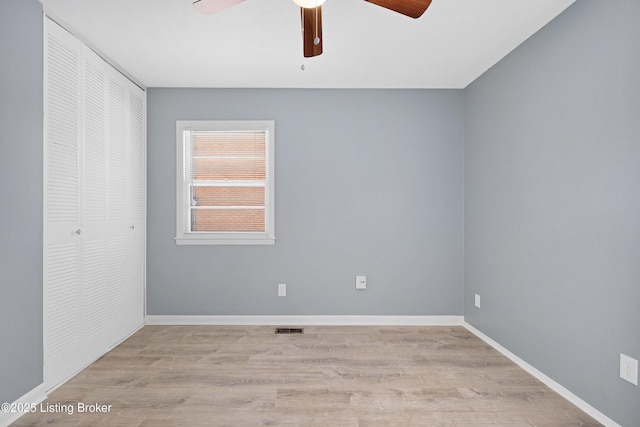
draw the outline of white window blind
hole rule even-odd
[[[207,122],[177,122],[178,159],[181,165],[178,180],[178,207],[176,240],[178,244],[244,244],[273,243],[274,236],[273,223],[273,121]]]

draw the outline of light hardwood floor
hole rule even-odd
[[[12,425],[19,426],[44,425],[82,426],[315,426],[338,427],[497,426],[596,426],[600,424],[555,393],[462,327],[305,327],[304,335],[275,335],[272,327],[154,326],[147,326],[51,394],[43,408],[73,408],[74,412],[27,414]],[[111,405],[110,413],[77,413],[77,403]]]

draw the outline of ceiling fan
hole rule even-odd
[[[323,51],[322,42],[322,13],[321,6],[327,0],[292,0],[301,7],[301,19],[303,39],[303,47],[304,57],[311,57],[320,55]],[[366,1],[415,19],[420,17],[430,5],[433,0],[364,0]],[[195,0],[192,5],[200,12],[208,15],[215,13],[244,1],[245,0]]]

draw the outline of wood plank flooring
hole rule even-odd
[[[601,426],[595,421],[462,327],[305,327],[304,335],[275,335],[273,327],[147,326],[49,395],[42,407],[53,411],[28,414],[16,421],[13,426],[55,425],[66,426],[302,426],[350,427],[497,426]],[[112,405],[108,413],[77,413],[79,403]]]

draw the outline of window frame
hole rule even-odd
[[[275,120],[236,120],[230,121],[208,120],[177,120],[176,125],[176,234],[175,241],[177,245],[275,245],[275,184],[274,171],[275,137]],[[266,171],[265,182],[265,232],[193,232],[189,230],[189,219],[190,199],[189,182],[186,178],[185,172],[184,131],[252,131],[266,131],[265,164]]]

